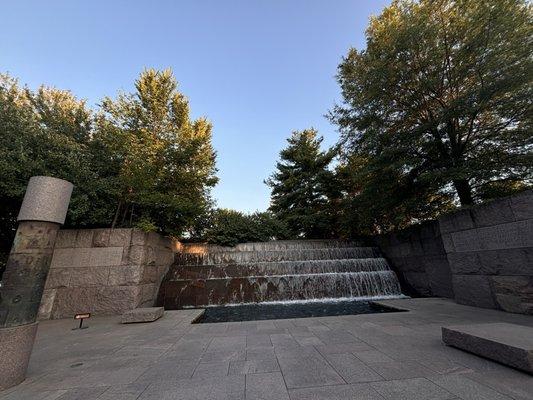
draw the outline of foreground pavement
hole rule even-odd
[[[533,326],[533,317],[458,305],[448,300],[431,298],[392,300],[380,303],[411,310],[409,312],[313,318],[206,324],[189,324],[202,311],[196,310],[167,311],[164,317],[152,323],[119,325],[120,317],[103,317],[89,319],[85,330],[70,330],[77,325],[75,320],[44,321],[40,325],[26,381],[19,386],[0,393],[0,399],[35,400],[236,400],[240,399],[305,400],[428,400],[447,399],[484,400],[533,399],[533,377],[524,373],[444,345],[441,340],[441,326],[470,323],[505,322]]]

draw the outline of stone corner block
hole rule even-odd
[[[124,324],[131,323],[152,322],[162,317],[164,313],[164,307],[147,307],[145,308],[139,308],[128,311],[123,314],[120,322]]]

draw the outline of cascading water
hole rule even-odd
[[[327,240],[312,240],[310,241],[280,241],[240,244],[234,248],[192,245],[177,255],[160,288],[158,302],[169,309],[215,305],[280,301],[297,301],[319,299],[399,297],[401,293],[397,278],[377,249],[372,247],[361,247],[351,242]]]

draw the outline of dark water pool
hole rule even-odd
[[[378,313],[401,312],[406,310],[395,309],[391,307],[387,307],[367,301],[339,301],[337,302],[320,302],[277,304],[249,304],[233,306],[225,306],[211,307],[207,308],[202,316],[195,321],[195,323],[206,323],[229,322],[261,320],[295,318],[319,317],[328,316],[348,315]]]

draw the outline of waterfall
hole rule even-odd
[[[202,246],[196,245],[176,255],[175,260],[160,287],[158,302],[169,309],[215,305],[281,301],[301,301],[318,299],[400,297],[401,293],[397,278],[385,259],[381,257],[377,248],[371,247],[363,247],[354,242],[327,240],[280,241],[240,244],[233,248],[207,245]]]

